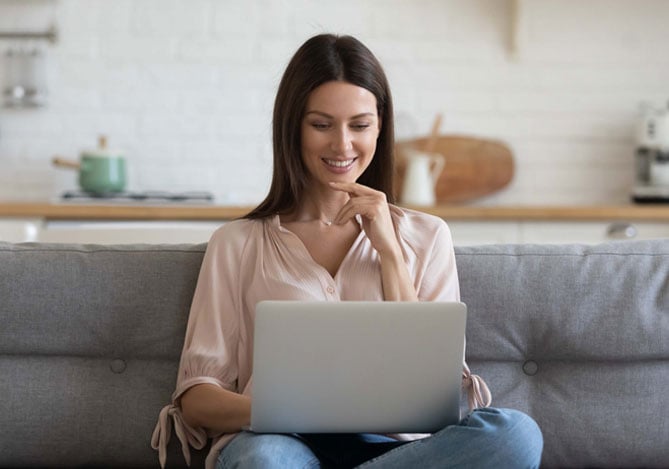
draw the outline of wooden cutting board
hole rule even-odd
[[[445,158],[445,165],[437,181],[435,189],[437,203],[463,202],[489,195],[507,186],[513,178],[514,170],[514,162],[512,152],[507,145],[499,141],[454,135],[438,135],[434,144],[434,153],[442,154]],[[411,140],[398,141],[396,145],[396,176],[395,183],[396,195],[400,195],[406,166],[406,147],[418,150],[424,149],[429,137],[424,137]]]

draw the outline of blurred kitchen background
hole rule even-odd
[[[481,205],[522,204],[627,204],[635,182],[634,157],[637,144],[635,133],[641,101],[663,108],[669,99],[669,0],[378,0],[325,2],[301,0],[0,0],[0,31],[56,31],[56,41],[37,39],[0,39],[0,82],[6,90],[12,53],[36,54],[31,78],[42,92],[35,103],[22,105],[5,101],[0,110],[0,200],[52,200],[77,187],[76,172],[53,168],[51,158],[57,154],[77,158],[81,151],[95,147],[99,135],[106,134],[110,147],[121,149],[128,160],[128,190],[209,191],[220,205],[252,205],[264,198],[271,176],[271,108],[280,76],[292,53],[307,38],[322,31],[354,35],[366,43],[384,64],[394,94],[398,138],[409,138],[427,134],[437,113],[443,114],[441,132],[502,140],[514,151],[515,172],[512,182],[503,190],[473,203]]]

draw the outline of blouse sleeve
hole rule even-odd
[[[237,379],[238,369],[237,360],[239,320],[238,299],[236,282],[239,278],[239,259],[241,250],[236,247],[232,233],[223,235],[225,226],[215,232],[208,244],[201,267],[191,306],[177,378],[176,388],[172,396],[172,402],[161,410],[152,439],[152,447],[158,450],[161,467],[165,466],[167,445],[171,435],[171,428],[174,423],[175,432],[181,443],[185,460],[190,466],[190,456],[189,445],[199,450],[205,446],[208,436],[205,429],[191,427],[183,419],[180,404],[180,398],[186,390],[196,385],[207,383],[219,386],[225,389],[237,392]]]
[[[427,252],[428,258],[426,262],[426,267],[422,277],[422,281],[418,293],[419,301],[460,301],[459,284],[453,243],[450,230],[445,222],[440,221],[435,234],[431,240],[431,249]]]
[[[460,301],[460,295],[454,247],[450,231],[446,223],[442,221],[436,233],[425,271],[422,284],[418,296],[421,301]],[[491,393],[485,382],[480,376],[472,374],[466,362],[463,362],[462,385],[467,394],[469,408],[488,407],[492,401]]]
[[[204,383],[214,384],[236,392],[237,370],[237,355],[240,323],[236,283],[239,278],[239,263],[233,242],[223,237],[220,229],[212,237],[205,253],[191,307],[179,369],[176,389],[172,397],[173,403],[178,404],[182,394],[192,386]]]

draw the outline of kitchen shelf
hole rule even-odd
[[[229,220],[243,216],[251,210],[251,206],[226,206],[183,204],[108,204],[28,202],[0,202],[0,218],[40,218],[49,220]],[[449,220],[490,221],[644,221],[669,222],[669,205],[629,205],[614,206],[485,206],[445,205],[430,207],[412,207],[422,211]]]
[[[14,31],[0,31],[0,40],[46,40],[52,43],[56,43],[58,38],[58,32],[54,25],[47,30],[42,32]]]

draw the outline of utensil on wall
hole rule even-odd
[[[6,80],[3,92],[5,105],[9,107],[36,107],[45,106],[47,99],[46,72],[46,60],[45,53],[39,48],[26,49],[22,48],[11,48],[6,51],[4,58],[6,73]]]
[[[425,153],[432,153],[434,152],[440,129],[442,120],[442,115],[438,113],[435,117],[429,137],[423,149]]]
[[[87,192],[98,194],[121,192],[126,188],[126,165],[124,156],[121,152],[109,150],[107,146],[107,140],[105,136],[99,136],[98,149],[82,151],[79,161],[75,161],[56,155],[52,160],[52,164],[57,167],[78,170],[78,182],[81,189]]]

